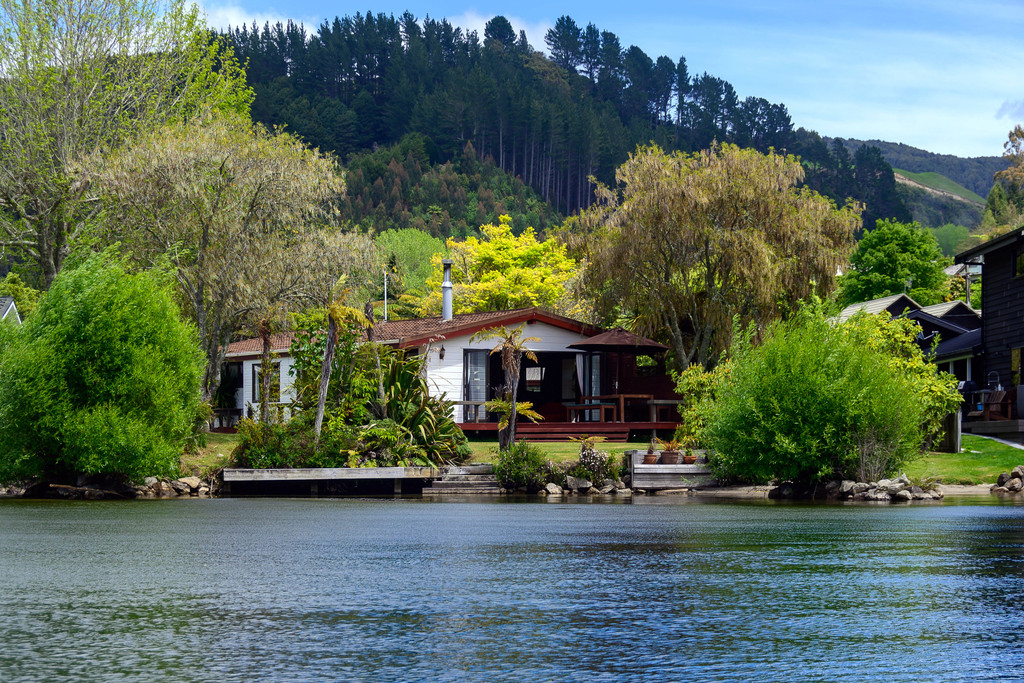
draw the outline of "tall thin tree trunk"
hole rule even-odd
[[[264,424],[270,424],[270,387],[273,374],[271,364],[271,325],[269,319],[262,319],[259,324],[259,331],[262,342],[262,348],[260,378],[260,421]]]
[[[338,334],[337,325],[333,316],[329,312],[328,317],[327,343],[325,348],[319,384],[318,402],[314,428],[315,437],[314,442],[314,451],[318,448],[325,408],[327,394]]]

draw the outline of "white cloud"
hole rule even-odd
[[[296,23],[303,23],[307,30],[315,30],[321,20],[311,17],[302,17],[286,14],[278,11],[274,8],[264,12],[257,12],[248,10],[237,4],[223,4],[199,3],[200,10],[206,15],[207,25],[214,29],[223,31],[230,27],[235,28],[244,25],[251,25],[254,21],[260,28],[266,23],[273,25],[278,22],[285,24],[290,20]]]

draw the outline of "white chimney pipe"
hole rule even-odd
[[[444,259],[442,262],[444,269],[443,273],[442,292],[442,307],[441,320],[446,321],[452,320],[453,315],[453,297],[451,275],[452,259]]]

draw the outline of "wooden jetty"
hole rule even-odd
[[[420,492],[427,483],[440,477],[439,471],[432,467],[367,467],[363,468],[306,468],[252,469],[226,468],[223,472],[224,491],[226,495],[267,492],[314,496],[336,493],[399,494]]]

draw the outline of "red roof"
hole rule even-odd
[[[258,337],[230,343],[227,350],[227,356],[252,355],[258,355],[262,354],[263,347],[262,338]],[[294,334],[291,332],[275,333],[271,337],[271,348],[272,352],[278,352],[287,351],[290,347]]]
[[[590,336],[600,333],[601,328],[568,318],[535,307],[501,311],[493,311],[455,315],[450,321],[442,321],[440,317],[387,321],[378,323],[375,328],[376,341],[401,348],[417,347],[435,340],[471,335],[482,330],[495,327],[510,326],[537,321]],[[259,337],[231,343],[228,348],[228,356],[259,355],[262,351],[262,342]],[[274,334],[271,339],[272,352],[287,351],[293,338],[293,332]]]

